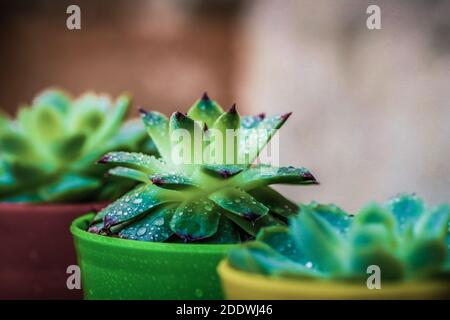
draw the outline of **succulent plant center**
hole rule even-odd
[[[287,217],[297,214],[298,207],[269,186],[278,183],[306,185],[318,184],[312,174],[305,168],[279,167],[266,164],[252,164],[271,138],[291,114],[269,117],[263,115],[239,117],[235,104],[226,112],[205,94],[196,101],[187,114],[176,112],[169,118],[157,112],[151,112],[141,109],[142,119],[152,140],[155,144],[160,157],[149,156],[142,153],[116,152],[108,153],[100,159],[98,163],[118,165],[108,172],[112,175],[129,178],[141,182],[135,189],[97,214],[92,223],[89,231],[130,239],[148,241],[190,241],[220,243],[235,243],[254,237],[259,229],[268,225],[285,225]],[[232,137],[230,145],[225,137]],[[201,145],[201,152],[195,148]],[[238,158],[244,154],[243,160]]]

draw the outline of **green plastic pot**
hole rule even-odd
[[[82,284],[85,299],[188,299],[223,299],[224,297],[217,272],[217,266],[221,260],[234,245],[198,244],[168,243],[156,243],[122,239],[98,235],[86,231],[89,221],[93,218],[91,213],[74,220],[71,226],[71,231],[74,238],[79,265],[81,269]]]

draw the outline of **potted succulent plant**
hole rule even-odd
[[[370,204],[353,217],[333,205],[314,204],[302,206],[301,214],[291,219],[289,227],[267,227],[259,233],[255,242],[250,242],[235,250],[231,251],[227,259],[220,264],[219,271],[227,298],[232,299],[418,299],[449,298],[449,273],[450,269],[449,238],[450,207],[445,204],[429,209],[425,209],[422,200],[413,195],[401,195],[382,205]]]
[[[283,125],[289,115],[269,117],[263,115],[240,117],[234,105],[227,113],[205,94],[201,99],[197,100],[186,115],[179,112],[174,113],[169,119],[160,113],[141,110],[143,123],[162,157],[158,158],[140,153],[114,152],[106,154],[99,162],[105,164],[117,164],[109,173],[141,182],[137,187],[95,215],[89,215],[75,220],[71,228],[74,237],[81,268],[85,297],[92,299],[215,299],[223,297],[216,271],[217,264],[234,244],[253,238],[263,226],[285,225],[288,217],[298,212],[298,206],[268,186],[275,183],[283,183],[308,185],[317,183],[311,173],[304,168],[276,167],[265,164],[251,164],[275,131]],[[239,164],[235,157],[229,164],[201,157],[198,162],[190,161],[175,163],[173,155],[177,144],[173,139],[175,131],[182,129],[189,133],[189,138],[199,131],[204,135],[201,140],[202,145],[215,146],[217,150],[224,147],[208,133],[214,130],[223,131],[240,129],[241,133],[231,145],[233,150],[246,139],[250,141],[251,128],[269,132],[263,142],[242,152],[247,154],[247,161]]]
[[[0,273],[0,298],[63,298],[82,297],[80,292],[68,290],[66,286],[66,268],[76,262],[72,239],[68,230],[71,221],[76,217],[93,210],[100,210],[110,200],[124,193],[135,185],[112,178],[105,178],[106,170],[91,163],[106,151],[126,149],[130,150],[150,148],[151,144],[143,127],[133,123],[123,124],[131,100],[125,94],[114,101],[106,96],[87,93],[74,100],[61,90],[49,89],[37,96],[30,107],[23,107],[18,111],[17,119],[11,119],[4,114],[0,114],[0,250],[1,254]]]

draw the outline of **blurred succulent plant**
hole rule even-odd
[[[124,94],[114,102],[107,96],[87,93],[73,100],[63,91],[51,89],[42,92],[34,99],[31,107],[22,107],[18,112],[16,121],[0,113],[0,201],[9,202],[50,202],[73,201],[90,201],[110,199],[119,196],[135,185],[125,182],[116,183],[117,178],[104,179],[106,168],[93,164],[105,152],[116,150],[128,150],[145,149],[151,152],[151,143],[141,123],[128,123],[122,126],[130,104],[130,98]]]
[[[382,279],[395,281],[445,275],[450,271],[449,236],[450,208],[446,203],[431,209],[425,209],[422,199],[412,195],[400,195],[381,206],[376,204],[369,204],[353,217],[333,205],[325,205],[314,203],[302,206],[300,214],[290,220],[289,227],[269,227],[261,230],[254,242],[249,242],[241,248],[231,251],[228,260],[231,266],[244,271],[279,277],[336,279],[345,280],[367,279],[367,266],[376,265],[380,267]]]
[[[197,100],[186,115],[176,111],[169,119],[160,113],[141,110],[143,121],[161,156],[158,158],[140,153],[114,152],[106,154],[99,162],[120,165],[110,170],[110,174],[141,181],[140,185],[97,214],[88,230],[92,232],[137,240],[158,242],[169,241],[193,241],[211,243],[235,243],[254,237],[261,227],[272,225],[285,225],[288,217],[298,212],[298,206],[268,186],[275,183],[302,184],[317,184],[316,180],[306,168],[276,167],[261,164],[251,165],[253,161],[272,136],[284,123],[289,115],[268,117],[264,115],[240,117],[234,105],[227,113],[205,94]],[[235,157],[229,162],[213,161],[207,157],[201,158],[199,162],[174,163],[173,156],[176,144],[173,139],[173,133],[178,129],[185,129],[193,138],[196,132],[201,132],[205,135],[200,142],[206,146],[216,145],[216,151],[224,146],[207,134],[215,129],[223,132],[230,130],[243,129],[232,147],[239,152],[239,145],[248,145],[253,129],[268,133],[263,141],[241,152],[246,154],[247,162],[239,163]],[[225,148],[224,158],[228,153]],[[193,150],[192,157],[197,156]]]

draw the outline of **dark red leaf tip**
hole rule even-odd
[[[186,116],[186,115],[180,112],[176,112],[175,111],[174,116],[177,120],[181,120],[187,117]]]
[[[158,186],[159,185],[161,185],[165,183],[163,178],[156,176],[158,177],[152,177],[151,180],[152,183]]]
[[[302,176],[304,178],[309,181],[310,181],[315,184],[319,184],[319,183],[313,175],[308,171],[308,172],[303,173]]]
[[[232,114],[236,114],[237,113],[236,104],[235,102],[230,108],[228,112],[228,113]]]
[[[291,112],[281,115],[281,119],[285,121],[291,116],[292,112]]]
[[[141,107],[139,107],[138,110],[140,114],[144,116],[148,114],[148,111]]]
[[[209,102],[211,100],[206,91],[205,91],[202,96],[201,100],[204,102]]]
[[[267,115],[263,112],[261,113],[256,116],[262,120],[264,120],[266,116]]]
[[[98,164],[104,164],[109,162],[110,158],[108,155],[106,155],[104,156],[97,161]]]

